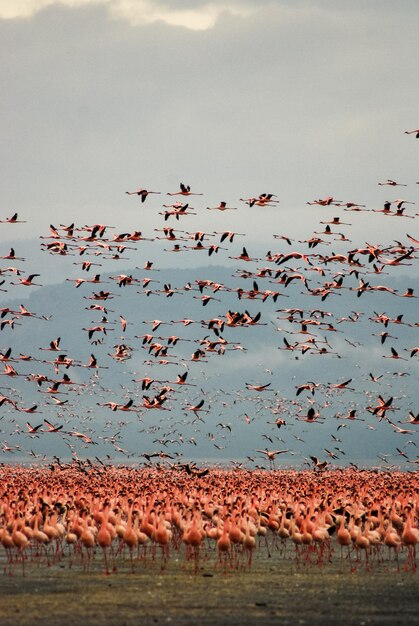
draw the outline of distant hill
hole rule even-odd
[[[102,284],[82,284],[79,288],[67,281],[37,289],[26,298],[11,299],[7,304],[14,311],[21,304],[38,317],[17,319],[13,330],[5,325],[1,333],[2,351],[12,346],[12,355],[29,354],[35,359],[54,360],[58,353],[44,351],[55,338],[61,337],[59,353],[86,365],[92,352],[101,366],[96,377],[92,371],[79,367],[59,368],[59,374],[54,374],[52,364],[19,361],[13,364],[19,374],[47,372],[50,379],[60,379],[65,371],[75,383],[64,397],[66,404],[56,407],[44,392],[47,382],[40,387],[20,376],[11,380],[13,393],[3,386],[3,395],[11,393],[20,406],[38,405],[39,416],[16,412],[3,403],[3,437],[10,444],[17,441],[28,451],[66,456],[70,453],[69,445],[80,454],[119,454],[105,439],[119,430],[118,446],[139,460],[143,452],[165,451],[176,460],[175,452],[187,458],[261,458],[255,449],[278,447],[291,450],[280,459],[286,463],[301,463],[310,454],[325,455],[324,448],[340,448],[352,459],[373,459],[381,451],[392,451],[400,442],[390,426],[364,410],[369,404],[374,405],[378,394],[395,397],[404,417],[415,397],[414,359],[397,362],[382,359],[390,350],[390,344],[383,345],[371,334],[381,332],[383,326],[368,320],[377,311],[395,317],[402,309],[406,320],[413,322],[418,313],[415,301],[377,293],[367,293],[358,298],[353,290],[342,289],[324,302],[310,297],[300,281],[294,281],[285,289],[272,279],[239,278],[230,267],[202,266],[147,272],[139,269],[125,270],[125,274],[154,280],[146,287],[152,291],[147,297],[141,284],[119,287],[114,279],[116,272],[101,274]],[[144,394],[154,396],[164,383],[156,383],[148,392],[132,381],[148,376],[160,380],[175,381],[177,374],[189,371],[188,381],[197,387],[178,388],[163,407],[171,411],[141,409],[138,413],[115,411],[97,405],[110,401],[123,404],[131,397],[140,406]],[[330,353],[323,355],[278,349],[310,337],[299,334],[298,314],[293,321],[281,319],[288,315],[276,311],[283,308],[320,309],[334,314],[323,318],[320,328],[308,327]],[[14,428],[22,432],[27,418],[32,422],[47,420],[64,424],[63,431],[88,432],[99,446],[85,446],[77,438],[45,433],[38,438],[12,432]],[[165,337],[174,334],[183,339],[167,352],[168,365],[161,364],[140,337],[151,332],[150,320],[159,319],[166,323],[185,318],[194,319],[194,324],[163,324],[153,333],[155,341],[167,345]],[[225,329],[217,335],[200,322],[215,317],[224,318],[228,310],[260,314],[261,325]],[[226,340],[225,353],[206,352],[202,361],[192,362],[190,357],[205,337],[215,342],[221,337]],[[276,301],[238,298],[237,289],[251,290],[255,279],[259,288],[277,290],[282,294]],[[398,336],[397,345],[415,346],[415,330],[407,325],[388,330]],[[202,306],[196,277],[223,285],[229,290],[204,288],[203,293],[219,299]],[[304,416],[313,401],[325,424],[308,424],[296,418]],[[88,298],[102,289],[113,293],[108,300],[96,302],[106,308],[106,312],[87,309],[97,301]],[[296,386],[310,379],[322,385],[313,396],[308,391],[296,396]],[[354,391],[332,392],[328,384],[352,378]],[[130,348],[130,359],[119,362],[110,356],[121,343]],[[336,419],[335,414],[347,415],[349,408],[355,408],[364,422],[350,422]],[[189,412],[184,409],[203,398],[206,414]],[[266,392],[259,393],[246,389],[245,383],[271,384]],[[393,288],[402,292],[408,287],[403,277],[391,278]],[[358,322],[338,321],[363,308]],[[104,325],[108,331],[94,333],[90,342],[86,329]],[[384,376],[379,385],[372,383],[368,376],[370,371]],[[152,292],[164,289],[167,284],[175,293],[170,297]],[[128,321],[126,332],[122,332],[119,315]],[[278,416],[286,424],[279,428],[274,423]],[[329,322],[336,329],[331,332],[323,330]],[[335,450],[336,455],[345,463],[343,454]],[[407,376],[393,376],[396,371]],[[374,430],[366,429],[368,422]]]

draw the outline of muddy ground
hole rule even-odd
[[[68,559],[48,565],[43,558],[40,563],[27,558],[24,576],[21,563],[14,564],[11,573],[4,572],[4,554],[0,576],[0,625],[7,626],[57,624],[67,626],[75,624],[123,626],[133,624],[219,625],[306,624],[313,626],[331,624],[360,625],[377,624],[419,624],[419,579],[416,573],[404,571],[402,558],[399,569],[394,560],[364,564],[334,555],[333,562],[320,566],[302,559],[296,561],[292,548],[286,554],[274,549],[270,558],[264,551],[257,551],[250,569],[243,561],[233,567],[228,562],[225,567],[214,558],[206,560],[201,558],[195,574],[193,562],[185,561],[183,555],[171,557],[162,571],[162,559],[136,561],[133,574],[129,560],[118,557],[109,567],[116,569],[109,575],[105,575],[102,557],[99,550],[86,573],[80,562],[74,562],[70,570]]]

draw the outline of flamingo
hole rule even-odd
[[[138,189],[132,192],[126,191],[125,193],[129,195],[137,195],[141,197],[141,202],[144,203],[149,194],[161,194],[161,192],[152,191],[144,189],[145,188],[138,188]]]
[[[406,429],[399,426],[388,419],[387,418],[388,423],[392,426],[396,433],[401,434],[411,434],[417,432],[415,431],[410,429]]]
[[[274,203],[279,203],[279,200],[274,200],[275,194],[267,193],[262,193],[258,197],[242,198],[239,199],[247,204],[251,207],[255,206],[274,206]]]
[[[42,423],[36,426],[32,426],[28,421],[26,424],[27,429],[27,433],[26,434],[33,436],[38,436],[38,432],[40,428],[41,428],[43,424]],[[42,432],[44,431],[39,431]]]
[[[315,200],[311,202],[307,202],[308,206],[309,205],[331,206],[330,205],[342,202],[341,200],[337,200],[330,196],[325,197],[327,198]]]
[[[25,258],[21,257],[16,257],[14,248],[12,246],[9,251],[8,255],[2,256],[0,256],[0,259],[8,260],[21,261],[25,261]]]
[[[297,420],[306,421],[304,422],[311,423],[322,423],[318,420],[320,419],[320,414],[316,412],[314,408],[311,406],[308,410],[307,415],[304,417],[297,417]]]
[[[259,385],[255,384],[245,383],[246,384],[246,388],[250,390],[254,390],[260,392],[267,390],[271,383],[268,383],[263,385]]]
[[[44,419],[44,423],[46,424],[47,428],[47,430],[42,432],[46,432],[53,433],[58,432],[63,429],[63,425],[54,425],[48,421],[49,420]]]
[[[44,285],[38,284],[33,282],[34,278],[38,277],[41,275],[39,274],[31,274],[26,277],[20,278],[19,279],[19,283],[9,283],[15,285],[17,285],[15,284],[26,286],[37,286],[41,287]]]
[[[183,184],[184,183],[180,183],[180,190],[176,192],[171,192],[166,194],[171,196],[180,195],[185,196],[194,195],[204,195],[201,193],[195,193],[191,192],[189,184],[188,186]]]
[[[227,238],[232,244],[235,236],[245,236],[245,234],[243,233],[239,233],[231,231],[226,231],[220,232],[214,231],[213,235],[214,234],[216,234],[221,236],[220,241],[220,243],[224,242]]]
[[[379,182],[378,185],[385,186],[408,186],[405,184],[399,183],[391,179],[387,179],[386,182]]]
[[[326,461],[321,461],[315,456],[310,456],[310,458],[318,470],[324,470],[330,464]]]
[[[269,460],[270,464],[274,467],[274,462],[277,455],[282,454],[289,453],[290,451],[289,449],[277,450],[269,450],[266,448],[263,450],[257,449],[255,451],[265,455],[266,459]]]
[[[199,412],[204,412],[208,413],[209,411],[203,408],[204,403],[204,399],[202,399],[199,403],[194,405],[190,405],[190,404],[185,407],[185,410],[193,412],[196,416],[197,417],[199,417]]]
[[[226,202],[225,201],[221,201],[219,205],[215,207],[207,207],[206,206],[207,210],[216,210],[220,211],[233,210],[237,210],[237,208],[235,207],[228,207]]]
[[[7,218],[4,220],[0,220],[0,223],[8,223],[12,224],[21,223],[26,223],[26,221],[18,220],[18,213],[14,213],[11,217]]]
[[[412,411],[409,411],[409,420],[408,420],[402,423],[414,424],[415,425],[419,425],[419,414],[418,412],[415,416]]]

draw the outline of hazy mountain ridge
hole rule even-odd
[[[163,446],[156,439],[175,420],[179,420],[178,427],[199,443],[199,456],[242,458],[244,450],[253,455],[255,447],[265,447],[266,443],[261,436],[264,432],[275,441],[275,436],[281,436],[289,449],[297,452],[297,458],[312,453],[321,454],[326,429],[331,435],[341,423],[332,418],[335,413],[347,413],[348,407],[357,408],[363,419],[368,419],[366,389],[386,395],[394,383],[388,361],[380,358],[391,349],[370,334],[380,332],[382,326],[367,320],[376,311],[395,316],[403,310],[405,319],[413,323],[417,311],[414,301],[378,293],[366,293],[357,299],[356,292],[343,289],[323,302],[308,295],[303,285],[293,282],[286,288],[279,284],[277,290],[289,297],[278,296],[278,301],[238,298],[237,292],[218,291],[213,295],[223,302],[210,302],[204,307],[193,295],[200,296],[200,291],[189,291],[167,297],[163,294],[146,296],[140,285],[118,288],[110,273],[101,274],[102,285],[82,284],[77,290],[71,281],[37,289],[25,299],[12,300],[7,304],[12,310],[22,303],[33,313],[52,317],[48,319],[21,319],[14,329],[4,328],[2,332],[2,349],[13,346],[12,357],[22,353],[53,360],[57,354],[37,350],[61,336],[60,352],[85,364],[93,352],[100,365],[111,369],[99,371],[99,379],[89,383],[91,372],[74,367],[59,372],[68,371],[72,380],[90,385],[89,391],[81,389],[71,409],[46,405],[40,414],[53,422],[64,418],[84,432],[88,427],[94,433],[118,430],[121,416],[130,418],[123,430],[123,448],[136,454]],[[288,334],[298,330],[298,324],[276,319],[285,316],[276,309],[293,308],[333,310],[333,317],[324,319],[346,334],[330,333],[330,350],[341,356],[291,353],[277,349],[284,347],[284,337],[290,344],[305,337]],[[154,395],[131,381],[147,375],[173,381],[178,373],[188,369],[189,381],[199,386],[184,390],[185,400],[168,400],[171,412],[143,410],[140,423],[135,413],[113,413],[95,404],[110,400],[120,403],[133,396],[139,405],[143,394]],[[333,383],[346,378],[354,378],[358,392],[347,391],[335,396],[331,405],[319,410],[327,418],[324,426],[306,424],[294,420],[300,407],[292,408],[296,385],[313,379],[322,384]],[[161,282],[148,285],[158,290],[168,283],[174,289],[181,289],[189,283],[196,289],[196,278],[212,280],[233,289],[252,287],[253,280],[234,277],[232,269],[220,266],[203,266],[186,269],[167,269],[152,273],[134,269],[123,272],[139,278],[146,276]],[[200,324],[202,320],[225,315],[228,309],[256,315],[260,311],[262,326],[223,329],[222,335],[228,342],[225,355],[205,354],[205,370],[200,363],[190,363],[190,356],[200,345],[194,342],[207,336],[216,341],[215,334]],[[152,335],[166,337],[173,332],[189,342],[180,342],[170,350],[167,359],[176,361],[175,365],[152,365],[156,360],[135,336],[150,333],[150,325],[143,320],[159,319],[166,322],[186,317],[198,322],[190,325],[161,326]],[[351,423],[352,432],[344,437],[351,458],[372,458],[375,450],[385,450],[394,437],[387,424],[378,424],[380,431],[367,432],[362,422]],[[202,398],[201,387],[204,393],[205,407],[211,411],[203,416],[204,422],[185,419],[184,406]],[[92,346],[82,328],[95,327],[104,314],[112,328],[106,335],[93,335],[106,341]],[[414,408],[415,388],[414,376],[405,376],[399,388],[405,406]],[[112,291],[113,297],[102,303],[109,313],[86,310],[94,302],[88,297],[101,289]],[[64,454],[66,449],[57,439],[46,441],[46,434],[30,444],[38,451],[46,449]],[[25,381],[21,386],[22,400],[27,405],[41,401],[36,385]],[[130,360],[117,363],[110,357],[114,346],[123,343],[133,348]],[[244,389],[244,382],[270,383],[275,393],[255,394]],[[17,372],[49,371],[49,377],[54,378],[52,365],[15,364]],[[414,345],[415,329],[398,326],[398,344]],[[340,317],[346,317],[361,304],[365,312],[359,322],[335,324]],[[378,361],[380,373],[389,371],[377,388],[366,380],[369,369],[377,370]],[[278,405],[289,425],[278,430],[270,411]],[[169,444],[168,453],[181,449],[184,455],[195,455],[195,444]],[[391,277],[393,289],[403,292],[408,285],[404,277]],[[129,322],[126,333],[122,334],[118,315],[123,315]],[[268,280],[257,278],[258,287],[276,289]],[[405,362],[400,370],[407,372],[418,364],[413,360]],[[13,412],[13,419],[22,426],[27,416]],[[303,407],[312,395],[303,393],[297,399]],[[102,445],[93,452],[112,452],[114,448]],[[293,433],[309,439],[303,443],[293,441]],[[230,424],[231,431],[215,426],[219,422]],[[247,352],[230,350],[239,343]],[[245,425],[245,414],[251,414],[252,422]],[[210,433],[221,448],[214,448]],[[289,462],[296,462],[296,458],[285,455]],[[323,341],[326,332],[317,332]]]

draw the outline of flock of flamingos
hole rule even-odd
[[[370,208],[351,199],[319,198],[307,202],[318,219],[318,228],[303,239],[272,231],[282,210],[278,195],[266,193],[240,199],[235,207],[224,201],[212,206],[198,206],[200,195],[181,182],[179,190],[167,193],[139,188],[125,193],[160,220],[151,234],[107,224],[53,225],[39,238],[42,252],[58,259],[63,281],[69,281],[87,320],[77,340],[62,333],[36,352],[17,353],[12,340],[33,324],[30,340],[35,342],[38,325],[55,325],[50,311],[33,311],[23,296],[42,285],[42,276],[33,270],[25,271],[24,251],[12,248],[1,257],[0,289],[17,298],[1,309],[1,391],[0,538],[5,572],[11,573],[31,560],[46,566],[62,560],[89,570],[94,554],[102,554],[107,574],[125,557],[133,571],[148,558],[157,560],[164,569],[171,554],[182,555],[197,572],[201,563],[211,561],[222,571],[250,566],[255,550],[270,556],[293,554],[306,563],[327,564],[337,557],[354,569],[358,563],[387,563],[415,572],[419,525],[418,455],[416,439],[419,417],[415,383],[404,393],[404,380],[417,380],[419,349],[415,332],[419,326],[413,282],[419,242],[414,226],[417,214],[411,192],[403,200],[398,189],[416,185],[389,179],[377,183],[388,191],[388,200]],[[171,254],[189,254],[190,268],[202,266],[202,255],[225,260],[233,274],[231,284],[217,281],[209,264],[206,275],[179,286],[166,281],[160,262]],[[269,250],[263,258],[251,255],[252,238],[243,246],[244,233],[222,226],[227,214],[244,231],[249,210],[269,224]],[[384,433],[391,449],[380,455],[380,467],[361,467],[349,453],[356,437],[362,438],[371,431]],[[197,460],[203,442],[228,456],[228,445],[247,428],[253,434],[240,459],[231,460],[229,468]],[[353,243],[350,230],[361,227],[367,216],[373,238],[393,220],[400,240]],[[280,367],[311,363],[310,380],[301,379],[283,396],[280,390]],[[139,322],[124,301],[124,294],[135,291],[139,309],[159,297],[159,318]],[[210,388],[210,372],[244,374],[241,389]],[[137,424],[141,436],[155,447],[138,452],[139,443],[123,435],[129,424]],[[265,362],[256,366],[255,341],[259,332],[269,336]],[[181,295],[183,312],[201,310],[200,316],[172,319],[171,303]],[[68,448],[71,461],[59,454],[47,455],[53,439]],[[324,381],[322,365],[339,363],[337,379]],[[15,214],[0,221],[4,228],[17,229],[25,217]],[[116,268],[128,260],[134,270],[100,273],[103,262]],[[194,228],[211,210],[216,230]],[[336,307],[343,292],[350,307],[343,316]],[[152,259],[143,256],[144,243],[156,251]],[[363,342],[366,334],[373,339],[366,358]],[[279,461],[292,457],[294,466],[278,468]],[[78,354],[80,344],[88,345],[89,359]],[[268,361],[273,349],[280,360]],[[135,450],[144,462],[133,462]]]

